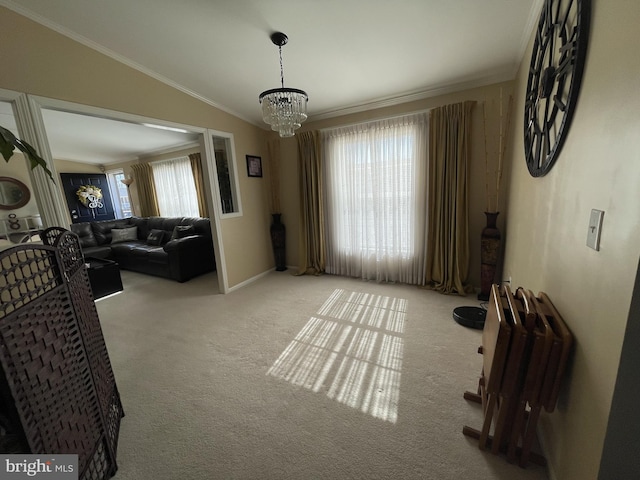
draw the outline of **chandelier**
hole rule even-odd
[[[288,43],[288,38],[283,32],[276,32],[271,35],[271,40],[279,49],[281,81],[281,88],[277,88],[264,91],[259,96],[259,101],[262,105],[262,113],[263,119],[266,123],[271,125],[272,130],[279,132],[280,137],[289,137],[294,136],[294,131],[300,127],[302,123],[307,119],[307,108],[308,96],[306,92],[302,90],[284,87],[284,81],[282,57],[282,46]]]

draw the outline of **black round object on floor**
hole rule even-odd
[[[486,315],[486,310],[478,307],[468,306],[461,306],[463,307],[458,307],[453,310],[453,317],[456,322],[466,327],[477,329],[483,329]]]

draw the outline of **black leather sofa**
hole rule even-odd
[[[215,270],[214,251],[209,218],[198,218],[132,217],[124,219],[79,223],[71,225],[71,230],[78,235],[84,256],[109,259],[116,261],[122,269],[168,278],[180,282],[184,282],[198,275]]]

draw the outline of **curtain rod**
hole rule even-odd
[[[427,113],[434,108],[438,107],[432,107],[427,109],[422,109],[410,112],[407,112],[400,114],[388,116],[382,116],[369,119],[361,121],[344,124],[318,129],[318,131],[323,132],[339,128],[346,128],[359,125],[386,120],[390,120],[407,116],[415,115],[423,113]]]
[[[145,162],[145,163],[152,164],[171,162],[178,160],[185,160],[189,161],[190,160],[188,155],[182,155],[180,156],[171,158],[163,159],[152,161]]]

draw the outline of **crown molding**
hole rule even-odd
[[[515,77],[522,61],[531,37],[538,23],[541,10],[545,0],[532,0],[532,2],[527,21],[523,31],[517,55],[517,60],[513,67],[513,76]]]
[[[334,109],[326,110],[309,116],[308,122],[313,122],[341,116],[388,107],[457,92],[485,86],[515,79],[515,72],[509,71],[465,82],[442,86],[415,92],[411,92],[397,96],[387,97],[372,101]]]
[[[240,119],[253,125],[259,126],[254,119],[248,118],[229,108],[201,95],[194,91],[148,68],[143,66],[132,60],[109,49],[46,18],[10,0],[0,0],[1,5],[41,25],[73,40],[110,58],[161,82],[194,98]]]

